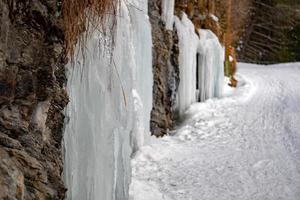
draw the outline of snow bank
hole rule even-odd
[[[169,198],[159,190],[159,188],[155,183],[139,181],[134,179],[132,185],[132,186],[130,189],[130,200],[172,200]]]
[[[175,23],[179,39],[179,53],[180,81],[178,95],[178,103],[179,113],[183,114],[190,105],[198,100],[203,101],[209,98],[218,97],[222,96],[222,90],[224,79],[224,72],[223,68],[224,56],[224,51],[216,36],[209,30],[199,30],[200,38],[195,32],[195,28],[192,22],[188,18],[184,12],[181,20],[175,16]],[[198,84],[197,81],[197,75],[198,77]]]
[[[169,30],[173,30],[174,18],[174,12],[175,4],[175,0],[162,0],[162,20],[164,21],[166,25],[166,29]]]
[[[150,26],[147,15],[147,0],[141,1],[126,0],[120,2],[120,8],[115,33],[115,47],[111,48],[108,44],[112,38],[97,31],[88,39],[83,58],[81,52],[76,56],[74,66],[68,65],[68,79],[67,88],[70,98],[70,102],[66,110],[66,124],[64,138],[65,155],[64,170],[65,183],[67,188],[67,199],[78,200],[94,200],[98,199],[105,200],[120,199],[124,200],[128,199],[128,192],[131,172],[130,165],[130,157],[133,149],[135,150],[146,141],[144,137],[149,131],[150,112],[152,105],[152,90],[151,37]]]

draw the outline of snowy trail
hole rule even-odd
[[[300,200],[300,63],[291,64],[279,65],[265,67],[245,64],[239,64],[239,76],[241,85],[234,92],[227,88],[227,96],[222,99],[216,99],[193,105],[187,113],[187,118],[174,134],[159,140],[153,138],[153,144],[143,147],[137,154],[132,162],[133,168],[133,178],[131,188],[131,198],[135,200],[280,200]]]

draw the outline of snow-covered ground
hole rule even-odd
[[[300,200],[300,63],[290,64],[267,66],[259,66],[244,64],[239,64],[239,74],[240,86],[235,90],[225,87],[225,97],[221,99],[215,99],[192,105],[186,114],[186,118],[174,133],[174,135],[159,139],[153,139],[153,144],[143,147],[136,155],[132,161],[133,175],[130,194],[132,199],[137,200],[280,200]]]

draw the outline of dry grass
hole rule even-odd
[[[101,26],[105,23],[106,15],[116,16],[116,9],[118,0],[63,0],[63,17],[65,33],[66,46],[67,56],[73,56],[74,54],[76,44],[79,43],[82,49],[85,45],[86,38],[88,34],[82,34],[88,30],[92,31],[96,29],[102,29],[106,27]],[[94,27],[87,27],[91,25]]]

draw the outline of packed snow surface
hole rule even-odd
[[[133,178],[130,191],[131,199],[138,200],[267,200],[300,200],[300,77],[300,63],[269,66],[262,66],[243,64],[239,64],[239,71],[238,75],[239,85],[236,90],[225,86],[224,91],[225,97],[221,99],[212,99],[205,102],[192,105],[186,113],[186,119],[171,136],[160,139],[153,139],[153,144],[144,147],[138,152],[132,161],[133,171]]]

